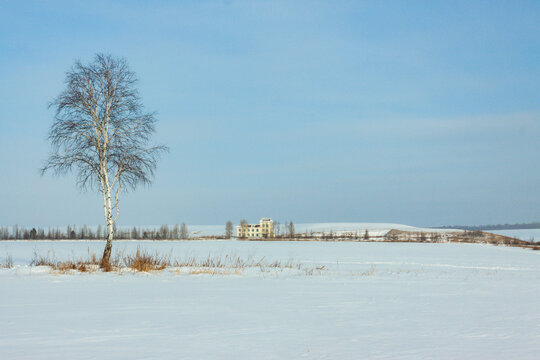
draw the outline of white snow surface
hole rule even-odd
[[[502,235],[516,238],[528,241],[532,240],[536,242],[540,242],[540,229],[510,229],[508,230],[499,230],[487,231],[489,232]]]
[[[99,254],[105,244],[101,241],[0,241],[0,261],[10,255],[16,265],[11,269],[0,269],[0,359],[386,359],[537,359],[540,348],[540,252],[517,248],[485,245],[441,243],[435,244],[402,243],[323,242],[167,241],[115,241],[112,252],[131,252],[138,248],[170,254],[174,258],[233,255],[295,262],[307,267],[325,266],[325,270],[314,272],[312,276],[292,271],[249,269],[238,275],[180,275],[172,269],[154,273],[91,273],[57,274],[44,267],[28,267],[34,253],[49,253],[59,259],[78,258],[93,252]]]

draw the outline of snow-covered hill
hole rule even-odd
[[[338,223],[303,223],[295,224],[295,231],[300,234],[307,233],[328,233],[332,232],[337,235],[345,233],[355,233],[362,234],[367,230],[371,236],[383,236],[389,231],[393,229],[407,231],[442,232],[449,232],[457,230],[443,229],[419,228],[412,226],[402,224],[386,223],[366,223],[340,222]],[[225,230],[225,225],[188,225],[188,229],[193,236],[211,236],[224,234]]]

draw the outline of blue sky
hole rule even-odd
[[[0,97],[3,111],[0,120],[0,224],[95,224],[104,222],[99,194],[79,192],[72,177],[41,177],[38,170],[50,151],[46,136],[54,115],[46,106],[63,88],[64,75],[76,59],[89,62],[97,51],[125,57],[140,79],[139,87],[146,108],[159,114],[155,141],[169,146],[171,151],[160,161],[153,186],[123,195],[119,224],[159,224],[163,223],[218,224],[245,218],[253,222],[264,216],[299,222],[353,221],[364,222],[394,222],[425,226],[540,221],[540,8],[539,1],[232,1],[137,2],[99,1],[0,2]]]

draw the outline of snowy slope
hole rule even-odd
[[[540,229],[511,229],[509,230],[494,230],[489,232],[506,236],[513,237],[523,240],[528,241],[532,240],[536,242],[540,242]]]

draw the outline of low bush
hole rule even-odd
[[[170,266],[170,256],[162,256],[157,253],[153,255],[145,251],[141,251],[138,247],[135,255],[129,255],[124,258],[124,264],[133,270],[141,272],[147,272],[155,270],[162,270],[169,266]]]

